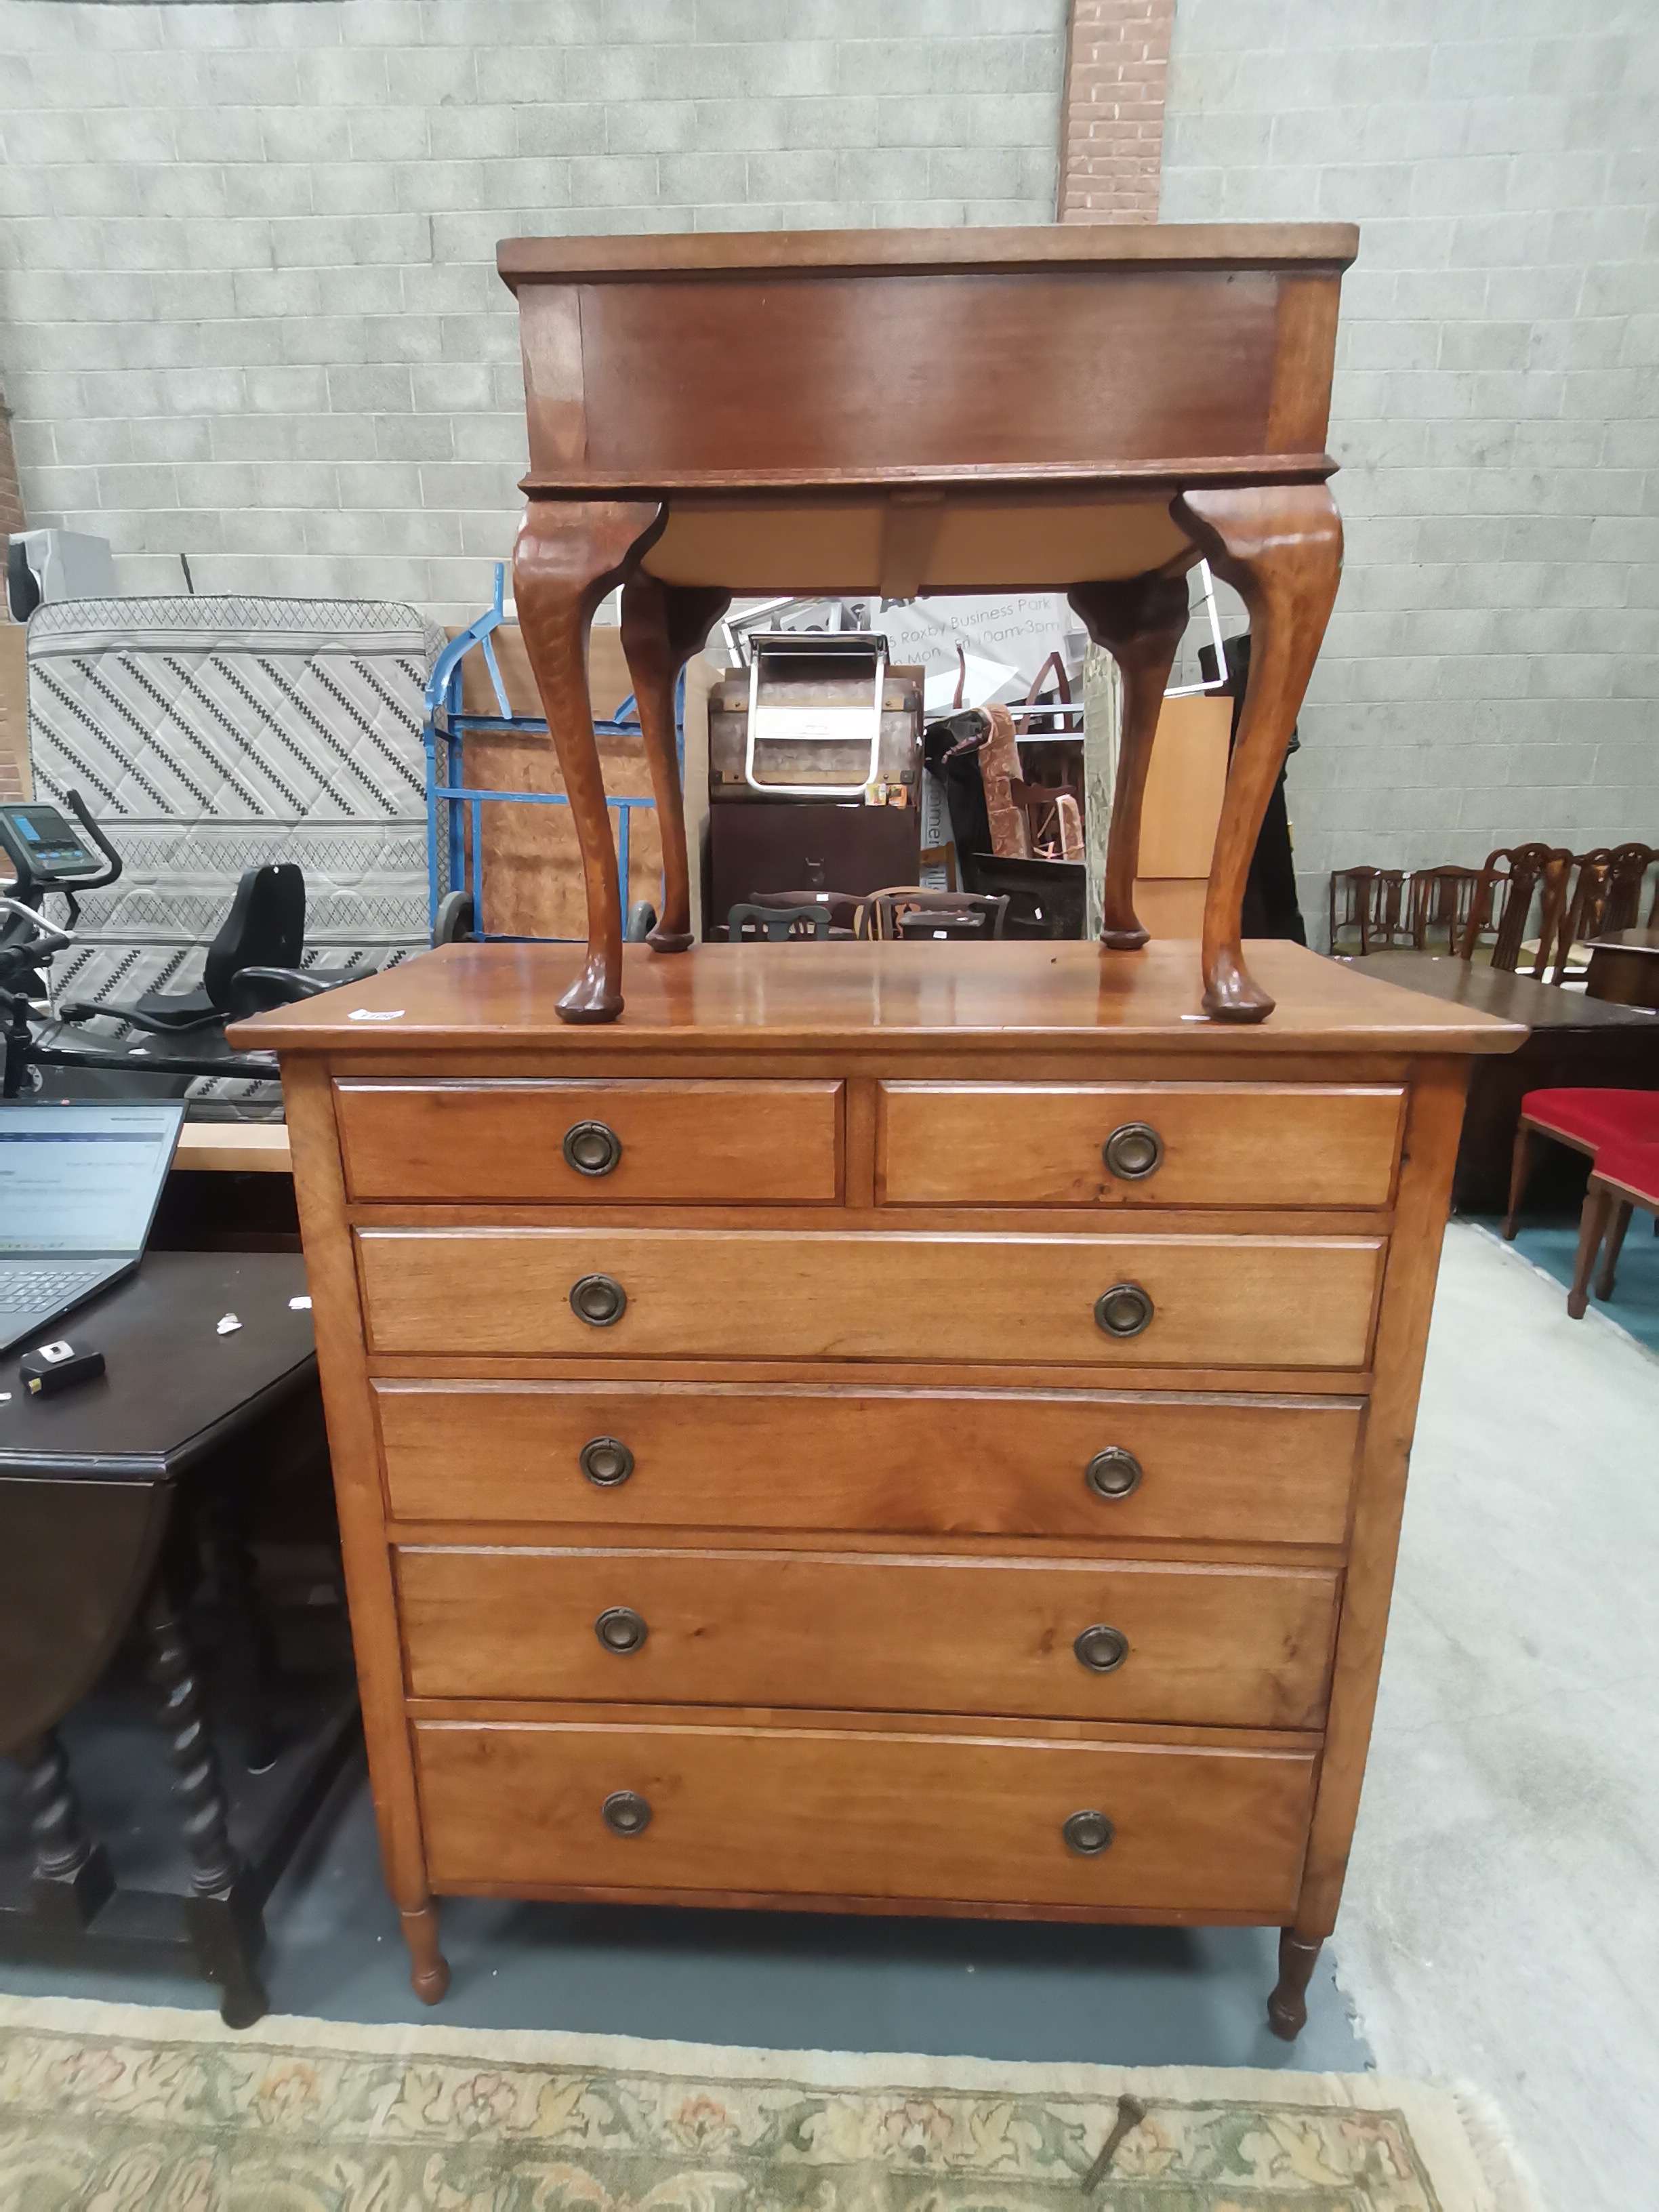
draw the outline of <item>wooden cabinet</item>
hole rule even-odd
[[[281,1053],[386,1872],[428,1997],[441,1993],[434,1893],[1278,1923],[1290,1931],[1273,2018],[1293,2033],[1315,1949],[1334,1921],[1364,1762],[1424,1345],[1469,1054],[1511,1048],[1520,1032],[1277,945],[1252,948],[1279,1011],[1265,1029],[1196,1021],[1187,949],[1153,947],[1103,967],[1093,945],[708,946],[675,963],[630,947],[627,1019],[613,1028],[560,1024],[571,957],[562,947],[455,947],[243,1029]]]

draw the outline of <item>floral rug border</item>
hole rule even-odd
[[[239,2191],[258,2175],[295,2184],[296,2204],[565,2205],[818,2203],[829,2207],[1083,2204],[1097,2212],[1158,2204],[1182,2212],[1537,2212],[1536,2199],[1505,2149],[1500,2124],[1462,2092],[1374,2077],[1244,2069],[1131,2069],[893,2054],[763,2051],[538,2031],[364,2026],[273,2016],[236,2035],[209,2012],[0,1996],[0,2177],[23,2175],[20,2205],[52,2204],[51,2188],[118,2189],[121,2207],[216,2205],[233,2167]]]

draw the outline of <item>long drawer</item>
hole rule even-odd
[[[1355,1401],[1158,1398],[1144,1395],[611,1382],[519,1383],[380,1381],[373,1385],[388,1506],[394,1519],[424,1522],[587,1523],[623,1529],[645,1527],[946,1533],[1341,1544],[1362,1414]]]
[[[1366,1363],[1385,1246],[1381,1238],[1023,1235],[580,1229],[358,1230],[356,1234],[370,1350],[379,1352],[612,1357],[853,1358],[1139,1365],[1362,1368]]]
[[[1406,1095],[1401,1088],[1242,1084],[1050,1085],[884,1083],[878,1086],[877,1173],[878,1198],[894,1205],[1140,1206],[1382,1207],[1391,1200]]]
[[[1253,1727],[1312,1728],[1322,1721],[1338,1586],[1334,1572],[1312,1569],[634,1548],[600,1550],[409,1547],[396,1554],[410,1692],[426,1698],[610,1701],[1022,1716]]]
[[[923,1723],[901,1732],[680,1723],[645,1713],[628,1724],[574,1717],[528,1724],[418,1723],[413,1731],[428,1869],[434,1888],[660,1890],[1203,1911],[1275,1923],[1291,1917],[1305,1844],[1315,1764],[1311,1752],[1011,1739],[931,1733]],[[1073,1828],[1089,1852],[1067,1844],[1066,1825],[1079,1814],[1104,1817]]]
[[[356,1200],[549,1201],[585,1205],[673,1202],[834,1203],[841,1190],[842,1085],[837,1081],[447,1079],[337,1080],[334,1104],[349,1194]]]

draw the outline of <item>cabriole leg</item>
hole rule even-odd
[[[1093,641],[1112,654],[1122,675],[1123,711],[1102,897],[1101,945],[1109,950],[1136,950],[1149,939],[1133,908],[1133,888],[1138,868],[1142,805],[1152,745],[1169,675],[1189,616],[1185,566],[1177,575],[1159,572],[1120,581],[1079,586],[1067,595]]]
[[[1214,1019],[1258,1024],[1272,1012],[1273,1002],[1249,974],[1241,945],[1242,908],[1248,871],[1322,637],[1340,579],[1342,542],[1341,518],[1323,484],[1190,490],[1173,501],[1171,513],[1214,569],[1239,592],[1251,617],[1250,668],[1228,776],[1205,908],[1203,932],[1204,1010]]]
[[[624,586],[622,597],[622,642],[633,684],[659,821],[664,872],[664,912],[646,941],[659,953],[677,953],[691,946],[689,860],[676,727],[675,696],[681,671],[731,603],[731,594],[714,587],[671,586],[640,571]]]
[[[400,1920],[411,1960],[410,1984],[416,1996],[427,2005],[435,2005],[442,1999],[449,1985],[450,1970],[440,1948],[440,1929],[437,1905],[430,1900],[416,1908],[400,1911]]]
[[[1306,1992],[1322,1946],[1322,1939],[1301,1937],[1291,1929],[1281,1930],[1279,1952],[1279,1979],[1267,2002],[1267,2017],[1273,2033],[1285,2041],[1296,2040],[1307,2020]]]
[[[586,679],[591,619],[600,603],[661,531],[666,514],[659,501],[575,502],[534,495],[529,499],[513,553],[514,590],[521,632],[558,756],[581,856],[589,939],[584,974],[559,1002],[557,1012],[567,1022],[590,1023],[612,1021],[622,1012],[622,905],[617,860]]]

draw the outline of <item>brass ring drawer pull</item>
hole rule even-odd
[[[1129,1654],[1128,1640],[1119,1629],[1103,1624],[1095,1624],[1082,1631],[1073,1643],[1074,1656],[1087,1670],[1105,1674],[1122,1667]]]
[[[1113,1445],[1095,1455],[1085,1470],[1085,1486],[1101,1499],[1114,1501],[1129,1497],[1139,1486],[1145,1477],[1142,1465],[1131,1451]]]
[[[635,1457],[627,1444],[614,1437],[602,1435],[587,1441],[579,1454],[579,1466],[588,1481],[599,1486],[617,1486],[628,1480],[635,1470]]]
[[[616,1835],[625,1838],[639,1836],[648,1826],[652,1817],[652,1808],[647,1799],[635,1792],[624,1790],[611,1793],[604,1800],[601,1810],[605,1823]]]
[[[1103,1813],[1093,1808],[1074,1812],[1063,1824],[1061,1832],[1066,1846],[1079,1856],[1091,1856],[1099,1855],[1107,1850],[1114,1839],[1115,1831],[1113,1822]]]
[[[647,1626],[641,1615],[629,1607],[608,1607],[598,1616],[594,1624],[596,1637],[606,1650],[617,1655],[631,1654],[643,1647],[648,1634]]]
[[[574,1171],[586,1177],[598,1177],[613,1171],[621,1158],[623,1145],[614,1131],[603,1122],[591,1120],[576,1122],[566,1132],[561,1150],[567,1164]]]
[[[1109,1172],[1119,1180],[1139,1181],[1152,1176],[1161,1165],[1164,1153],[1164,1143],[1157,1130],[1146,1122],[1131,1122],[1121,1126],[1111,1133],[1103,1147],[1103,1159]]]
[[[575,1283],[569,1294],[570,1307],[577,1317],[592,1326],[600,1328],[614,1325],[622,1316],[627,1307],[627,1295],[622,1285],[614,1279],[605,1274],[585,1275]]]
[[[1094,1310],[1095,1321],[1103,1332],[1117,1338],[1130,1338],[1143,1333],[1153,1320],[1155,1309],[1150,1294],[1139,1283],[1128,1282],[1114,1285],[1097,1300]]]

